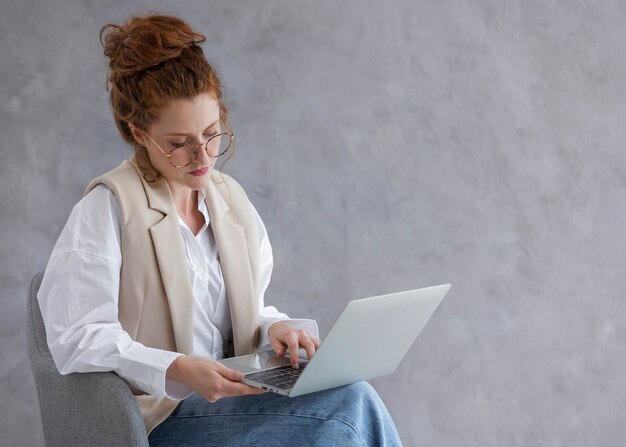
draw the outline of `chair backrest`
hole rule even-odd
[[[44,273],[38,273],[31,282],[27,308],[28,325],[27,332],[29,359],[37,387],[45,440],[47,446],[92,446],[149,447],[144,421],[128,385],[114,372],[59,374],[48,348],[45,329],[40,310],[37,295]]]

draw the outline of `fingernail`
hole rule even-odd
[[[295,363],[291,366],[295,369],[299,369],[299,364],[297,363]]]

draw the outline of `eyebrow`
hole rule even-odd
[[[192,134],[184,133],[168,133],[166,134],[163,135],[167,137],[176,136],[192,136]],[[211,128],[216,125],[219,121],[219,119],[217,120],[208,126],[204,129],[205,131]]]

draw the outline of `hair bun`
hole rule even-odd
[[[100,39],[104,49],[104,53],[109,59],[110,81],[132,75],[177,57],[187,48],[205,41],[205,37],[201,34],[194,32],[186,22],[173,16],[163,15],[150,15],[141,17],[133,17],[123,25],[107,24],[102,27],[100,33]]]

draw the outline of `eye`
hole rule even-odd
[[[173,149],[176,149],[181,148],[185,146],[185,143],[170,143]]]

